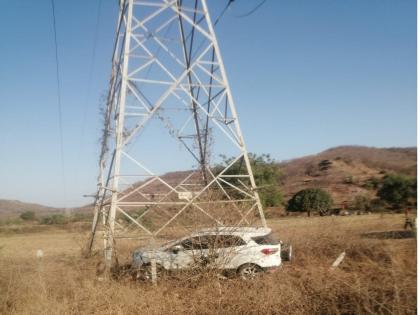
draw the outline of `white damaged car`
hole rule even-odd
[[[270,228],[245,227],[217,227],[219,228],[204,229],[178,240],[169,242],[154,250],[138,248],[134,251],[132,265],[133,270],[146,270],[150,274],[150,264],[154,255],[158,271],[174,271],[190,269],[204,266],[211,268],[219,269],[222,271],[235,271],[242,279],[250,279],[255,277],[258,273],[266,271],[274,271],[281,266],[282,260],[291,260],[292,250],[291,246],[284,246],[281,241],[276,240],[272,237]]]

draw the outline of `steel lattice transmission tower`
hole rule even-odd
[[[126,0],[121,2],[112,62],[112,71],[105,113],[98,187],[95,204],[95,215],[89,247],[91,250],[95,234],[101,221],[104,238],[105,258],[109,267],[122,240],[157,241],[174,236],[178,232],[211,225],[266,225],[246,148],[215,33],[205,0]],[[177,172],[161,175],[172,170]]]

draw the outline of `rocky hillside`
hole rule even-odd
[[[382,178],[386,173],[400,173],[412,176],[416,176],[417,163],[417,152],[416,148],[377,148],[357,146],[342,146],[340,147],[332,148],[315,155],[291,160],[280,163],[283,173],[282,184],[282,188],[286,201],[299,190],[306,188],[321,188],[326,190],[332,194],[336,206],[341,206],[345,203],[349,203],[358,195],[365,195],[373,198],[376,192],[374,185],[375,181]]]

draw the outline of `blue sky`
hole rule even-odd
[[[315,153],[333,146],[351,144],[383,147],[416,145],[416,0],[355,0],[349,1],[327,0],[268,0],[257,12],[246,18],[235,18],[260,2],[256,0],[236,0],[216,29],[224,60],[248,149],[257,153],[271,153],[274,158],[282,160]],[[64,141],[65,185],[61,170],[51,4],[49,0],[1,0],[0,5],[0,95],[1,99],[0,114],[0,172],[2,179],[0,186],[0,198],[21,200],[56,206],[75,206],[89,202],[81,195],[95,193],[100,129],[99,105],[107,90],[115,24],[118,11],[116,1],[101,0],[94,59],[93,52],[99,0],[55,0],[62,94]],[[227,0],[211,0],[210,7],[212,17],[217,16]]]

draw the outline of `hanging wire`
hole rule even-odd
[[[59,134],[60,142],[60,154],[62,174],[63,187],[64,201],[66,210],[67,210],[66,205],[66,178],[65,174],[64,151],[63,128],[62,112],[61,93],[61,85],[59,69],[59,61],[58,50],[57,33],[56,20],[54,0],[51,0],[52,11],[53,23],[54,37],[55,53],[56,73],[57,89],[58,111]]]
[[[218,24],[232,4],[235,0],[228,0],[227,4],[215,20],[215,21],[213,24],[214,28]],[[192,56],[193,60],[195,58],[200,50],[204,44],[206,40],[207,39],[203,39],[197,47],[193,53]],[[202,21],[200,20],[199,20],[198,24]]]
[[[97,5],[96,14],[96,20],[94,34],[94,38],[91,58],[88,70],[88,79],[86,97],[84,104],[84,108],[82,120],[81,132],[81,136],[79,152],[80,154],[82,150],[86,124],[87,115],[89,107],[89,101],[91,93],[92,82],[93,72],[96,56],[97,44],[98,38],[99,26],[101,11],[102,0],[99,0]]]
[[[246,13],[238,15],[232,15],[237,18],[241,18],[249,16],[256,12],[266,1],[267,0],[262,0],[260,3],[251,10]]]
[[[96,11],[96,18],[94,34],[93,46],[92,51],[91,58],[88,70],[88,77],[87,90],[85,98],[83,112],[81,130],[80,135],[80,139],[78,151],[78,156],[82,155],[82,151],[85,143],[84,141],[86,129],[86,123],[88,111],[90,103],[89,101],[90,99],[92,87],[93,71],[95,63],[98,37],[99,30],[99,26],[101,11],[102,0],[98,0]],[[76,179],[79,183],[80,173],[80,168],[77,168],[76,173]]]
[[[235,0],[229,0],[227,4],[224,9],[223,9],[219,15],[215,20],[214,25],[215,27],[219,22],[220,20],[224,15],[229,8],[230,6]]]

